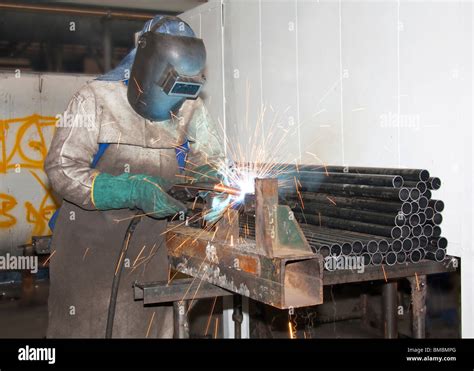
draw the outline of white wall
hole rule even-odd
[[[224,51],[220,62],[224,67],[224,80],[218,80],[226,93],[208,104],[225,121],[230,156],[239,152],[239,159],[301,162],[369,166],[393,166],[425,168],[443,180],[443,187],[433,195],[445,201],[443,233],[449,240],[449,253],[463,258],[462,282],[463,336],[474,337],[474,323],[469,319],[473,316],[474,298],[471,288],[474,283],[474,271],[466,268],[474,263],[472,220],[472,121],[473,45],[472,30],[473,6],[468,1],[407,1],[239,0],[215,0],[192,11],[195,17],[198,12],[201,26],[205,24],[210,33],[202,34],[209,52],[217,56]],[[209,9],[216,9],[223,3],[223,35],[220,22]],[[256,158],[255,145],[266,141],[266,152]],[[217,78],[213,83],[213,91],[218,95]],[[218,38],[223,37],[223,44],[217,43]]]
[[[17,246],[31,242],[31,236],[47,235],[51,233],[47,225],[50,217],[56,208],[46,175],[43,169],[43,163],[54,132],[56,115],[63,112],[72,96],[92,76],[26,73],[0,72],[0,255],[8,252],[16,254],[21,253]]]

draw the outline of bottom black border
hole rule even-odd
[[[474,369],[474,339],[383,340],[347,339],[264,340],[119,340],[14,340],[0,340],[0,371],[22,368],[49,369],[101,369],[186,368],[190,369],[200,367],[224,369],[229,368],[282,368],[291,370],[301,368],[317,369],[323,367],[335,368],[420,369]],[[50,364],[46,361],[19,361],[19,348],[55,348],[55,364]],[[455,357],[455,360],[444,359],[435,361],[433,357]],[[407,357],[421,357],[421,359],[412,358],[410,361]]]

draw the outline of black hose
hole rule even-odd
[[[116,269],[113,280],[112,285],[107,318],[106,331],[105,338],[112,338],[112,334],[115,315],[118,292],[120,280],[127,251],[130,241],[137,226],[141,220],[143,213],[140,211],[132,218],[129,224],[124,238],[122,243],[122,247],[119,255],[117,260]]]

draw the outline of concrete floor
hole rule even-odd
[[[47,313],[48,281],[37,281],[31,288],[27,295],[22,296],[22,287],[18,284],[4,284],[0,285],[0,338],[44,338],[46,335],[48,312]]]
[[[47,313],[48,281],[42,280],[31,285],[28,291],[22,289],[21,284],[0,284],[0,338],[44,338],[46,334],[48,311]],[[364,327],[359,319],[350,320],[328,323],[315,323],[310,332],[299,331],[298,338],[310,337],[315,338],[380,338],[382,334],[373,329]],[[431,319],[427,325],[427,337],[444,338],[454,338],[459,337],[459,331],[456,327],[448,326],[441,321]],[[203,334],[208,315],[208,308],[212,303],[199,303],[202,308],[195,312],[201,312],[201,320],[196,320],[192,326],[193,334]],[[399,321],[399,329],[401,336],[410,333],[408,321]],[[279,334],[273,334],[274,337],[287,337],[287,332]],[[215,313],[219,313],[222,308],[218,304]]]

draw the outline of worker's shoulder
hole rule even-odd
[[[122,81],[106,81],[94,79],[85,83],[80,89],[76,92],[75,97],[91,98],[99,99],[104,96],[109,96],[115,94],[119,94],[121,89],[125,87]]]

